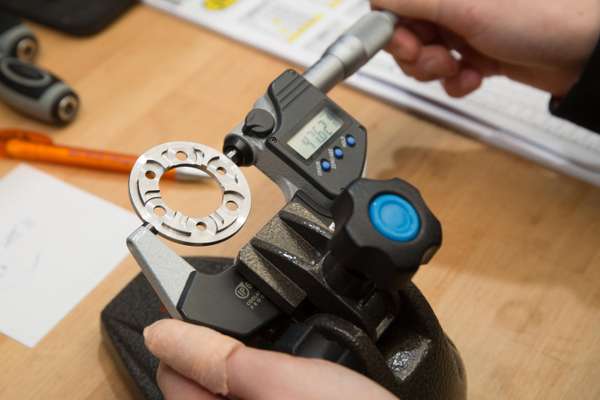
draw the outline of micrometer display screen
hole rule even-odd
[[[286,143],[305,159],[308,159],[322,147],[343,125],[343,121],[333,113],[332,109],[326,108],[320,112]]]

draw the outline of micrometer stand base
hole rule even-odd
[[[464,400],[466,396],[466,381],[463,364],[457,350],[444,333],[434,313],[424,297],[414,285],[410,285],[401,291],[403,307],[402,317],[398,319],[387,329],[386,333],[378,342],[377,346],[394,372],[397,382],[397,394],[404,400]],[[150,400],[163,400],[155,379],[158,362],[148,351],[144,345],[143,329],[158,320],[169,317],[157,296],[145,278],[141,273],[128,284],[104,309],[101,316],[101,324],[105,346],[120,367],[123,377],[135,398]],[[199,258],[186,259],[193,267],[203,272],[216,273],[232,266],[233,260],[218,258]]]

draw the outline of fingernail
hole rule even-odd
[[[462,88],[466,90],[473,90],[477,88],[481,83],[481,75],[476,71],[470,70],[466,70],[462,72],[460,84]]]
[[[154,328],[157,323],[158,322],[154,322],[154,323],[144,328],[143,333],[144,339],[146,343],[148,342]]]
[[[413,48],[405,46],[405,45],[401,43],[399,44],[393,44],[391,53],[398,59],[405,62],[413,62],[417,60],[418,54]]]
[[[436,75],[438,68],[438,64],[436,60],[434,59],[429,59],[424,62],[423,66],[423,70],[426,74],[431,75]]]

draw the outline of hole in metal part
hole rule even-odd
[[[223,191],[214,177],[197,181],[178,181],[166,179],[164,174],[160,180],[160,195],[165,204],[171,209],[180,212],[185,215],[197,219],[210,215],[223,205]]]
[[[184,161],[188,159],[188,156],[186,152],[182,151],[178,151],[176,154],[176,158],[181,161]]]
[[[207,225],[203,222],[199,222],[196,224],[196,228],[200,231],[202,232],[206,231],[207,227]]]
[[[237,203],[233,201],[229,201],[226,203],[226,207],[231,211],[237,211],[239,207]]]
[[[153,210],[155,215],[159,217],[162,217],[166,215],[166,210],[164,207],[160,206],[156,206]]]
[[[225,168],[221,167],[220,167],[218,168],[217,169],[217,173],[220,175],[224,176],[226,173],[227,172]]]
[[[152,180],[156,178],[156,173],[152,171],[146,171],[145,176],[147,179]]]

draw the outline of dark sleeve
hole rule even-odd
[[[556,116],[569,120],[578,125],[593,131],[600,133],[600,41],[587,64],[580,79],[565,97],[552,99],[550,103],[550,111]]]

